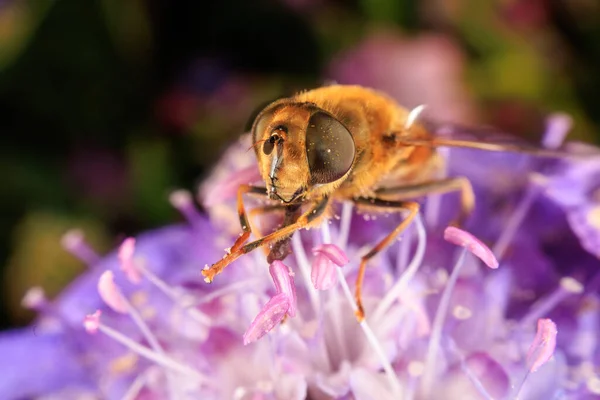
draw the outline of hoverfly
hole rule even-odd
[[[409,212],[406,216],[392,231],[361,258],[355,289],[358,320],[365,318],[361,297],[362,284],[368,260],[385,248],[410,224],[419,211],[419,204],[413,199],[427,195],[459,191],[461,202],[457,223],[464,221],[474,207],[474,194],[470,183],[465,177],[436,178],[444,162],[436,150],[439,146],[461,147],[495,151],[513,151],[554,156],[556,152],[535,147],[508,135],[464,129],[453,129],[442,135],[434,135],[423,123],[417,122],[415,113],[400,106],[391,98],[380,92],[358,86],[334,85],[304,92],[273,102],[260,112],[252,125],[251,134],[260,172],[266,187],[240,185],[237,196],[237,208],[243,232],[223,258],[202,271],[206,282],[210,282],[228,265],[241,256],[262,246],[271,245],[267,261],[282,260],[290,253],[289,242],[295,230],[316,226],[326,217],[330,203],[336,201],[352,201],[357,205],[389,212]],[[242,196],[248,193],[265,195],[286,213],[282,226],[273,232],[247,244],[251,231]]]

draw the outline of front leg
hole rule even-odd
[[[207,265],[202,272],[206,282],[210,283],[218,273],[219,274],[226,267],[241,256],[250,252],[257,248],[267,244],[274,243],[284,239],[292,235],[297,230],[306,227],[312,222],[321,216],[327,208],[329,198],[325,197],[312,204],[314,205],[311,208],[300,216],[294,223],[283,227],[261,238],[247,244],[233,248],[225,256],[210,267]],[[240,239],[238,237],[237,244]],[[295,207],[295,205],[290,206]]]
[[[237,250],[247,241],[250,236],[252,232],[251,228],[246,212],[243,200],[243,194],[248,193],[266,195],[267,189],[263,187],[259,187],[250,185],[242,185],[238,188],[237,197],[237,209],[239,217],[240,224],[243,232],[237,239],[233,245],[230,250],[232,252]]]

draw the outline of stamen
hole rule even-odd
[[[193,200],[192,196],[190,192],[186,190],[181,189],[175,191],[171,193],[169,197],[169,201],[174,208],[175,208],[183,215],[190,225],[195,226],[201,220],[201,216],[196,207]]]
[[[416,226],[418,240],[415,255],[406,269],[395,284],[390,289],[379,303],[373,314],[373,321],[379,321],[389,309],[392,305],[400,296],[423,262],[427,241],[425,228],[420,214],[417,214],[414,221],[414,225]]]
[[[172,300],[177,307],[184,309],[191,318],[205,326],[212,326],[211,318],[196,308],[190,307],[189,301],[186,301],[186,295],[177,289],[171,286],[144,266],[144,265],[140,263],[136,265],[137,270],[151,283],[156,287],[164,294]]]
[[[484,243],[468,232],[455,227],[449,226],[444,230],[444,238],[445,240],[458,246],[462,246],[482,261],[489,267],[493,269],[498,268],[498,262],[491,251]]]
[[[553,309],[561,302],[569,296],[582,293],[584,288],[582,284],[573,278],[569,277],[563,277],[560,281],[559,286],[553,293],[539,300],[539,301],[532,305],[529,312],[523,317],[519,323],[519,328],[523,329],[533,324],[537,320],[548,314]]]
[[[39,311],[43,310],[48,304],[48,300],[42,287],[34,286],[27,290],[21,302],[22,307],[30,310]]]
[[[318,290],[328,290],[334,287],[337,282],[337,278],[336,267],[326,255],[317,252],[315,260],[313,262],[311,270],[311,280],[314,287]]]
[[[550,115],[546,120],[546,130],[542,140],[542,144],[545,148],[552,149],[556,149],[560,147],[572,126],[572,119],[569,115],[562,113],[556,113]]]
[[[154,369],[157,367],[152,367],[147,370],[141,374],[137,376],[133,383],[131,384],[122,399],[123,400],[135,400],[139,398],[140,393],[143,388],[147,383],[151,374],[155,373]]]
[[[337,243],[340,248],[346,248],[350,231],[350,227],[352,219],[353,203],[349,201],[345,201],[342,206],[342,210],[340,223],[340,227]]]
[[[296,316],[297,304],[296,290],[293,277],[293,273],[290,268],[283,264],[283,262],[276,260],[270,265],[269,270],[271,276],[275,285],[276,292],[285,294],[289,301],[289,305],[288,314],[292,317]]]
[[[401,392],[401,386],[397,376],[381,345],[365,319],[364,319],[359,323],[366,337],[368,342],[377,355],[390,385],[390,388],[395,395],[399,395]],[[359,309],[352,295],[344,275],[342,268],[336,268],[336,270],[344,295],[349,303],[354,314]],[[320,225],[324,245],[331,244],[331,238],[327,221]],[[341,324],[337,324],[336,326],[341,326]],[[344,261],[342,258],[340,261]]]
[[[328,220],[324,220],[322,224],[321,225],[321,233],[322,239],[324,244],[328,244],[331,243],[331,235],[329,227],[329,223]]]
[[[153,349],[160,353],[164,352],[162,347],[141,316],[135,308],[122,293],[118,286],[114,283],[114,277],[112,271],[106,270],[101,276],[98,283],[98,291],[101,297],[107,305],[117,312],[129,315],[140,330],[145,338]]]
[[[290,309],[290,298],[284,293],[279,293],[271,298],[258,314],[252,322],[250,326],[243,336],[244,345],[247,345],[258,340],[270,331],[280,322],[281,322]]]
[[[300,232],[292,236],[292,249],[296,259],[296,263],[299,269],[305,284],[306,289],[308,293],[311,305],[316,315],[320,311],[319,300],[319,295],[316,289],[311,283],[311,267],[304,249],[300,236]]]
[[[133,259],[133,255],[135,251],[135,244],[136,242],[134,238],[130,237],[125,239],[121,245],[118,250],[118,258],[121,264],[121,268],[124,272],[131,283],[138,284],[141,282],[141,276],[139,270],[135,264]]]
[[[487,400],[494,400],[494,398],[489,394],[484,385],[476,374],[473,370],[469,365],[466,359],[456,345],[456,343],[450,337],[448,340],[448,349],[459,359],[462,370],[474,386],[481,396]]]
[[[313,253],[316,257],[312,264],[311,275],[311,280],[315,288],[319,290],[328,290],[335,286],[337,282],[337,277],[336,268],[346,265],[350,261],[345,254],[338,246],[328,243],[322,245],[318,246],[313,249]]]
[[[409,261],[409,257],[412,247],[413,235],[412,224],[405,229],[400,239],[400,244],[398,247],[397,259],[396,268],[396,273],[398,276],[405,271],[408,265]]]
[[[437,227],[442,206],[442,202],[443,194],[429,194],[426,199],[426,203],[424,209],[424,218],[428,227]],[[448,164],[450,165],[451,152],[449,148],[442,147],[435,150],[445,161],[436,175],[436,179],[443,179],[447,177]]]
[[[187,375],[196,379],[200,382],[204,384],[210,385],[210,379],[194,369],[171,358],[162,353],[158,353],[134,341],[117,331],[105,325],[100,322],[101,311],[98,310],[93,314],[86,316],[83,323],[86,330],[90,333],[94,333],[99,331],[123,345],[135,353],[168,369]]]
[[[364,319],[359,323],[366,337],[368,342],[377,355],[388,380],[391,389],[395,396],[399,396],[402,391],[400,383],[398,378],[379,341],[366,321],[366,319]],[[338,277],[344,294],[354,314],[359,309],[353,297],[341,268],[337,268]]]
[[[455,265],[441,297],[433,322],[425,364],[426,368],[422,383],[425,395],[424,398],[429,398],[434,385],[434,381],[436,376],[436,359],[439,351],[443,326],[449,307],[452,292],[460,274],[460,271],[467,253],[468,249],[463,249]]]
[[[90,334],[94,334],[98,331],[100,323],[100,318],[102,313],[101,310],[97,310],[95,313],[86,315],[83,322],[84,329]]]
[[[259,287],[259,285],[263,282],[263,278],[253,278],[237,282],[234,282],[228,285],[212,291],[204,295],[196,301],[190,302],[182,302],[182,306],[187,308],[193,306],[197,306],[208,303],[218,298],[223,297],[229,294],[235,293],[239,293],[242,289]]]
[[[73,229],[66,232],[62,237],[61,244],[65,250],[66,250],[89,266],[96,264],[100,260],[100,256],[93,250],[85,240],[84,233],[78,229]]]
[[[532,343],[528,351],[526,360],[528,365],[528,369],[520,383],[514,389],[511,399],[517,400],[520,393],[531,372],[535,372],[553,356],[556,345],[557,328],[554,322],[549,319],[539,319],[537,323],[537,331]]]
[[[340,267],[348,264],[349,260],[346,254],[337,246],[325,241],[323,245],[317,246],[313,249],[313,254],[322,254],[335,264]]]
[[[530,366],[528,371],[535,372],[551,358],[554,353],[556,345],[557,328],[555,323],[549,319],[539,319],[537,325],[537,330],[536,335],[527,353],[527,362]]]
[[[107,270],[99,278],[97,286],[98,292],[103,301],[113,310],[119,313],[126,314],[128,311],[126,303],[123,296],[114,281],[114,275],[111,271]]]
[[[530,185],[527,189],[526,193],[510,216],[504,228],[492,249],[493,252],[497,259],[501,260],[513,239],[519,227],[525,218],[534,201],[541,192],[543,187],[539,185]]]

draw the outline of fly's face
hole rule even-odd
[[[330,185],[334,188],[336,183],[345,177],[351,168],[355,157],[355,146],[352,136],[346,127],[330,114],[309,103],[275,104],[262,111],[254,122],[252,134],[261,174],[267,186],[268,194],[271,199],[289,203],[301,201],[315,189]]]

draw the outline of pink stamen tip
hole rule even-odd
[[[91,334],[95,334],[98,330],[100,325],[101,310],[97,310],[95,313],[86,315],[83,322],[83,325],[86,331]]]
[[[277,294],[282,293],[288,297],[289,301],[289,307],[288,314],[293,318],[296,314],[297,305],[296,290],[294,280],[294,273],[283,262],[276,260],[269,266],[269,271],[274,282]]]
[[[114,281],[114,276],[113,272],[108,270],[103,273],[99,279],[97,287],[98,288],[98,292],[103,301],[112,309],[117,312],[126,314],[129,311],[126,303],[120,290]]]
[[[78,229],[71,229],[64,234],[61,239],[61,244],[65,249],[70,251],[76,248],[84,242],[84,235],[82,231]]]
[[[323,253],[319,252],[313,262],[311,270],[311,281],[316,290],[328,290],[335,286],[338,280],[337,269],[338,267]]]
[[[62,236],[61,241],[62,247],[73,255],[89,265],[96,263],[99,259],[99,257],[96,253],[86,242],[84,233],[78,229],[73,229],[68,231]]]
[[[560,147],[572,126],[572,119],[569,115],[562,113],[557,113],[549,116],[546,121],[546,131],[543,138],[542,143],[543,146],[550,149],[556,149]]]
[[[465,247],[470,252],[481,260],[489,267],[493,269],[497,269],[499,265],[498,261],[491,250],[482,242],[474,236],[468,232],[455,227],[449,226],[444,230],[444,239],[449,242],[459,246]]]
[[[131,283],[137,284],[141,282],[141,274],[138,267],[135,264],[133,257],[135,250],[135,246],[136,242],[135,238],[130,237],[125,239],[121,245],[118,250],[118,259],[119,259],[121,268],[124,272]]]
[[[290,302],[288,296],[284,293],[279,293],[271,298],[258,314],[252,322],[250,326],[243,336],[244,345],[246,345],[256,341],[269,332],[280,322],[281,322],[290,308]]]
[[[324,244],[313,248],[313,255],[323,254],[324,255],[335,264],[340,267],[345,265],[349,263],[349,259],[343,250],[342,250],[337,246],[333,244]]]
[[[178,209],[185,208],[193,204],[192,199],[191,193],[186,190],[176,190],[170,194],[169,199],[172,206]]]
[[[537,325],[537,330],[536,335],[527,353],[527,362],[530,366],[529,368],[530,372],[535,372],[553,356],[556,345],[557,328],[555,323],[549,319],[539,319]]]
[[[23,307],[32,310],[36,310],[40,309],[43,305],[47,303],[47,299],[44,292],[43,288],[39,287],[38,285],[27,290],[21,302]]]

